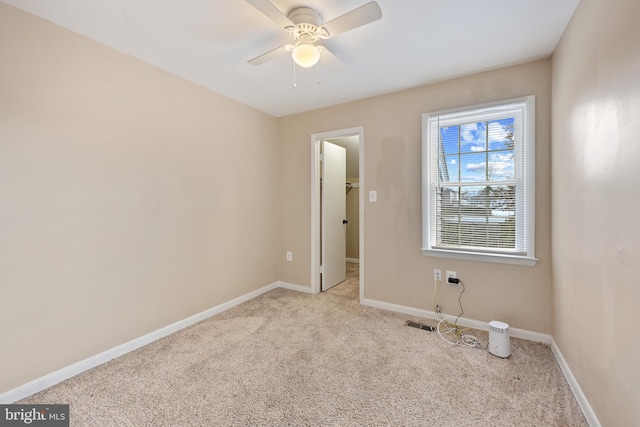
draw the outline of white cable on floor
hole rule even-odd
[[[460,313],[452,323],[446,318],[442,318],[438,324],[436,329],[439,337],[444,341],[451,344],[465,347],[478,348],[480,347],[479,342],[474,336],[465,333],[469,328],[461,328],[456,324],[460,318],[464,313],[464,311],[461,300],[462,295],[465,291],[465,284],[459,280],[457,281],[462,287],[461,291],[458,297],[458,301],[460,308]],[[437,291],[437,282],[436,284],[436,293]]]
[[[454,323],[449,322],[454,318],[443,318],[437,325],[436,330],[440,338],[447,343],[464,347],[480,348],[480,342],[472,335],[464,333],[470,328],[461,328]]]

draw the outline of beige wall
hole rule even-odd
[[[553,336],[603,426],[640,426],[640,343],[635,334],[635,327],[640,324],[640,285],[640,109],[640,28],[636,20],[640,15],[640,2],[628,0],[582,0],[553,57],[553,284]]]
[[[277,234],[278,138],[277,119],[237,103],[8,6],[0,3],[0,334],[0,393],[83,359],[244,294],[277,280],[276,246]]]
[[[277,280],[310,286],[310,134],[364,125],[365,186],[358,191],[378,190],[379,203],[365,203],[365,298],[431,310],[433,298],[432,268],[455,269],[468,286],[463,298],[466,317],[482,320],[501,319],[518,328],[552,334],[603,425],[640,425],[640,375],[636,365],[640,352],[632,327],[638,323],[640,236],[640,168],[640,81],[639,31],[634,19],[640,15],[640,3],[622,0],[582,0],[553,58],[288,117],[277,120],[0,3],[0,255],[0,355],[0,393]],[[421,255],[420,144],[420,115],[426,112],[528,95],[537,95],[536,267],[524,267],[430,258]],[[440,294],[445,311],[457,314],[456,289],[445,286]],[[550,135],[552,81],[553,85],[553,153]],[[294,262],[285,262],[284,250],[294,250]],[[551,228],[553,232],[553,278],[551,267]]]
[[[551,331],[550,184],[550,102],[551,76],[550,59],[535,62],[306,113],[280,118],[280,175],[281,236],[279,253],[292,249],[295,253],[294,262],[279,261],[280,280],[310,287],[310,199],[311,161],[310,134],[360,126],[364,126],[364,172],[360,171],[364,186],[359,191],[377,190],[379,202],[374,203],[365,202],[364,236],[365,252],[359,255],[365,272],[365,298],[417,308],[431,310],[433,306],[433,268],[454,269],[467,286],[463,300],[466,317],[486,321],[500,319],[518,328],[547,333]],[[536,254],[540,260],[535,267],[492,264],[427,257],[421,255],[421,113],[523,96],[537,95]],[[441,303],[447,313],[458,314],[457,289],[446,285],[441,293]]]

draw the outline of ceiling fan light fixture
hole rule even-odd
[[[260,65],[276,57],[285,52],[292,51],[292,58],[294,62],[294,70],[296,65],[307,68],[319,63],[321,53],[327,49],[319,43],[324,40],[373,22],[379,20],[382,16],[382,12],[377,2],[372,0],[365,4],[328,21],[323,22],[323,18],[319,12],[309,7],[296,7],[287,14],[278,9],[270,0],[245,0],[248,2],[279,26],[284,29],[293,40],[293,44],[284,45],[263,54],[248,61],[252,65]]]
[[[292,54],[293,59],[295,63],[302,67],[308,68],[314,65],[319,61],[320,57],[320,50],[316,46],[311,43],[301,43],[293,49]]]

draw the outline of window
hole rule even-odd
[[[535,96],[458,110],[423,114],[423,152],[422,159],[423,181],[423,255],[528,265],[534,265],[536,261],[534,251],[534,198],[535,148],[534,132]]]

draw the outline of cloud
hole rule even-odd
[[[489,166],[491,176],[495,178],[511,178],[514,176],[514,172],[513,153],[495,153],[491,155]]]
[[[468,143],[472,143],[476,142],[477,134],[479,130],[478,123],[469,124],[460,126],[461,137],[464,142]]]
[[[496,162],[491,164],[491,176],[495,178],[495,177],[499,177],[503,178],[507,176],[513,176],[513,166],[506,163]]]
[[[486,168],[486,163],[484,162],[480,162],[482,163],[468,163],[466,167],[466,170],[474,172],[474,171],[478,172],[480,171],[484,171]]]
[[[487,127],[485,128],[484,122],[479,122],[462,125],[460,127],[460,135],[463,144],[475,144],[475,146],[471,146],[469,150],[476,152],[486,150],[486,138],[485,129],[488,134],[489,143],[494,142],[502,142],[506,140],[510,133],[510,127],[501,124],[500,122],[495,121],[489,123]]]
[[[463,143],[470,144],[474,144],[469,147],[469,151],[476,152],[485,151],[485,147],[484,126],[482,126],[482,123],[472,123],[474,124],[461,125],[461,136]]]
[[[495,153],[491,154],[491,161],[506,162],[512,162],[514,156],[512,152],[509,152],[505,153]]]
[[[507,126],[504,126],[497,122],[491,122],[488,126],[488,133],[490,142],[501,142],[505,140],[509,134],[509,130]]]
[[[458,162],[454,159],[451,159],[449,162],[449,164],[454,165],[458,164],[456,163]]]
[[[512,159],[513,155],[511,154],[493,154],[488,166],[488,172],[491,179],[512,179],[514,172],[514,167]],[[487,171],[487,162],[481,162],[479,163],[468,163],[465,167],[465,171],[474,174],[479,174],[475,180],[482,180],[482,178]]]

